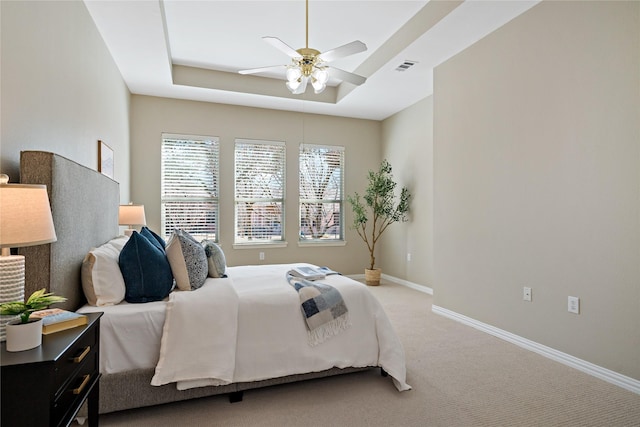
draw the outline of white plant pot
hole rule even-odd
[[[40,319],[23,324],[19,319],[6,325],[6,350],[10,352],[15,352],[27,350],[35,348],[41,345],[42,339],[42,320]]]

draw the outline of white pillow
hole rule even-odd
[[[124,236],[119,236],[109,241],[107,244],[110,245],[114,246],[119,253],[128,241],[130,236],[126,236],[122,235]]]
[[[82,285],[86,299],[90,305],[97,306],[104,306],[117,304],[124,300],[125,292],[125,283],[119,265],[118,260],[120,252],[128,240],[128,236],[120,236],[90,251],[85,257],[82,264],[81,275]]]

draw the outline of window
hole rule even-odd
[[[343,240],[343,189],[344,147],[301,144],[299,156],[300,229],[299,233],[301,241],[320,241]]]
[[[275,243],[284,241],[283,213],[285,178],[285,146],[284,142],[237,139],[235,145],[235,243],[239,244],[256,243]]]
[[[218,221],[219,203],[218,199],[219,161],[219,139],[214,137],[188,136],[163,134],[162,139],[161,204],[161,233],[166,239],[174,228],[182,228],[198,240],[207,239],[218,241]]]

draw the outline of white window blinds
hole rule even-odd
[[[235,145],[235,243],[265,243],[280,242],[284,240],[284,222],[283,213],[285,181],[285,147],[284,142],[237,139]]]
[[[309,241],[343,240],[343,187],[344,165],[344,147],[301,144],[299,154],[299,203],[300,215],[299,232],[300,240]]]
[[[161,233],[166,239],[174,228],[184,229],[198,240],[207,239],[218,240],[218,215],[219,207],[218,203],[219,173],[219,141],[217,137],[207,137],[163,134],[162,145],[161,200]]]

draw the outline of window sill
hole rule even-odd
[[[284,241],[272,243],[268,242],[262,243],[233,243],[233,249],[247,249],[270,248],[284,248],[288,246],[288,242]]]
[[[346,241],[342,240],[322,241],[314,241],[308,240],[310,241],[298,241],[298,246],[301,247],[339,247],[346,246]]]

